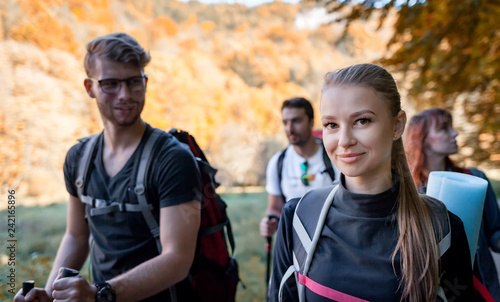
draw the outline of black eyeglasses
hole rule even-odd
[[[105,79],[99,80],[89,77],[89,79],[98,83],[104,93],[111,94],[116,94],[120,91],[122,82],[125,82],[129,88],[132,94],[139,96],[143,94],[146,89],[146,85],[148,77],[146,74],[141,76],[136,76],[121,80],[119,79]]]
[[[303,173],[302,172],[301,178],[301,182],[306,186],[310,185],[309,184],[309,175],[307,174],[308,168],[308,163],[306,160],[305,162],[301,164],[301,169]]]

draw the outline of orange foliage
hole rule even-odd
[[[97,25],[102,26],[110,33],[113,29],[114,17],[107,0],[91,0],[87,1],[81,0],[67,0],[67,3],[73,16],[75,16],[78,21]]]
[[[47,1],[33,0],[17,0],[18,4],[25,14],[25,16],[30,17],[34,16],[40,13],[46,14],[50,14],[49,9],[49,7],[55,4],[57,4],[57,1],[51,0]]]
[[[248,30],[249,27],[248,24],[240,24],[239,26],[235,28],[234,32],[237,33],[243,33]]]
[[[154,38],[157,39],[167,36],[176,36],[178,32],[178,29],[175,21],[169,17],[167,16],[160,16],[154,20],[152,29],[153,31]]]
[[[186,22],[184,23],[188,26],[192,26],[196,24],[197,24],[198,20],[197,15],[194,14],[190,14]]]
[[[215,22],[213,21],[203,21],[200,26],[202,30],[206,33],[210,33],[216,26]]]
[[[301,36],[298,32],[290,30],[281,26],[273,26],[275,27],[271,27],[267,33],[267,37],[272,40],[276,42],[283,42],[285,41],[289,43],[295,43],[293,44],[299,43],[303,40],[303,36]]]
[[[184,49],[187,50],[194,50],[198,48],[198,40],[195,38],[187,38],[189,39],[185,39],[179,42],[179,46]]]
[[[73,31],[71,29],[68,25],[60,24],[58,20],[49,15],[41,13],[31,20],[31,22],[27,22],[16,26],[12,26],[10,32],[10,38],[17,41],[29,42],[36,45],[40,48],[44,50],[54,47],[73,53],[78,53],[79,46],[74,39]]]
[[[326,27],[321,31],[295,31],[293,24],[297,6],[276,2],[257,8],[247,9],[240,5],[220,5],[208,8],[203,4],[150,0],[139,1],[129,0],[13,0],[20,16],[1,32],[10,34],[8,38],[37,45],[40,49],[57,48],[72,52],[79,68],[86,42],[109,32],[120,31],[130,34],[146,49],[151,49],[152,61],[145,71],[150,77],[148,85],[147,101],[142,117],[153,126],[167,130],[173,127],[185,129],[193,134],[202,148],[222,151],[208,155],[223,167],[241,166],[241,157],[232,155],[254,150],[255,154],[244,158],[253,169],[265,171],[265,165],[255,164],[254,155],[265,163],[264,155],[259,153],[261,148],[275,148],[268,140],[282,133],[280,107],[283,100],[295,96],[304,96],[313,100],[316,110],[321,76],[328,69],[340,66],[345,62],[339,53],[337,60],[332,50],[336,36]],[[48,93],[33,99],[32,105],[47,119],[47,108],[63,99],[80,100],[60,110],[68,125],[73,126],[73,118],[85,126],[77,127],[64,137],[54,131],[40,131],[43,135],[28,135],[26,131],[5,129],[7,122],[0,117],[0,162],[5,169],[0,172],[0,184],[13,184],[30,166],[37,167],[48,161],[37,155],[51,146],[62,162],[66,149],[74,143],[74,138],[98,132],[102,129],[101,117],[93,99],[84,105],[74,105],[89,98],[79,82],[80,90],[67,88],[67,93],[54,93],[51,86]],[[74,74],[76,68],[62,65],[57,69],[32,67],[32,60],[18,59],[17,64],[9,67],[16,74],[16,68],[29,70],[30,74],[36,73],[49,87],[55,80],[61,88],[77,81],[78,76],[69,80],[63,75]],[[250,172],[242,168],[231,171],[231,176],[235,179]],[[32,117],[21,110],[17,113],[22,121],[31,121]],[[30,160],[26,157],[29,136],[34,152]],[[60,171],[61,163],[49,166],[52,162],[45,165],[52,170]],[[26,187],[33,188],[35,180],[23,179]],[[13,93],[9,96],[18,103],[22,97]],[[32,58],[28,49],[23,57]],[[24,190],[34,195],[39,190]],[[24,88],[22,84],[17,84],[16,89]],[[63,62],[56,56],[55,62]]]

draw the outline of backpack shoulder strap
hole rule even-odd
[[[281,191],[281,195],[283,198],[284,202],[286,202],[286,198],[284,194],[283,193],[282,181],[283,177],[282,178],[283,165],[285,154],[288,148],[285,148],[281,153],[278,158],[277,165],[278,178],[279,186]]]
[[[322,141],[321,140],[322,151],[323,149],[322,155],[325,167],[324,173],[325,172],[327,172],[329,175],[333,183],[334,180],[335,182],[335,175],[331,161],[327,153]]]
[[[77,188],[77,192],[78,196],[83,203],[85,198],[84,194],[85,192],[85,188],[87,181],[88,172],[94,151],[95,151],[99,136],[101,134],[96,134],[79,140],[80,143],[86,142],[86,145],[81,148],[84,148],[82,156],[81,156],[78,164],[77,175],[75,182]]]
[[[440,201],[436,199],[424,194],[420,194],[420,196],[423,200],[429,204],[431,208],[435,211],[435,215],[433,220],[433,224],[435,228],[436,236],[437,240],[439,240],[438,245],[439,252],[441,258],[450,247],[451,245],[451,225],[448,211],[445,205]],[[442,301],[446,302],[447,300],[444,290],[440,285],[438,291],[438,296]]]
[[[303,196],[298,203],[294,212],[292,224],[294,231],[294,237],[293,250],[293,259],[294,263],[290,266],[281,281],[279,292],[279,300],[282,301],[282,290],[284,285],[293,272],[297,275],[295,280],[299,280],[300,276],[306,276],[308,272],[320,236],[329,210],[333,202],[334,197],[338,189],[338,185],[309,191]],[[300,301],[305,301],[305,290],[304,285],[297,282],[299,298]],[[304,201],[308,206],[300,207]],[[298,249],[302,249],[305,253],[298,252]]]
[[[146,187],[148,171],[150,166],[154,146],[162,134],[161,130],[155,128],[149,137],[141,153],[139,165],[137,171],[136,184],[134,190],[137,196],[138,201],[145,220],[152,234],[156,241],[158,251],[161,253],[162,249],[159,234],[159,225],[148,203],[146,195]]]
[[[423,194],[419,194],[422,199],[434,210],[435,214],[433,218],[433,224],[435,228],[436,236],[439,241],[438,245],[440,253],[440,258],[448,250],[451,245],[451,226],[448,211],[445,205],[440,201],[427,195]]]
[[[334,197],[338,189],[338,185],[326,188],[328,190],[315,190],[309,191],[313,194],[306,194],[297,205],[294,215],[292,224],[294,229],[298,236],[302,245],[306,251],[307,255],[302,272],[303,275],[307,275],[315,250],[329,210],[333,202]],[[317,219],[316,224],[312,223],[308,223],[305,227],[303,222],[307,220],[303,217],[307,214],[310,218],[311,208],[313,205],[312,200],[323,200],[322,204],[318,202],[316,204],[316,212],[321,204],[321,210],[318,216],[315,215],[313,219]],[[306,206],[302,207],[300,206],[305,199]],[[325,199],[325,193],[328,193]]]

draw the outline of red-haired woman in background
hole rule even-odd
[[[497,271],[492,257],[489,248],[496,252],[500,252],[500,215],[496,197],[489,181],[483,172],[473,168],[461,168],[448,157],[458,152],[456,138],[458,134],[452,127],[452,116],[448,111],[438,108],[434,108],[422,112],[411,118],[403,141],[414,182],[421,193],[425,193],[429,174],[433,171],[451,171],[469,174],[480,177],[488,181],[488,186],[480,232],[474,266],[474,275],[483,283],[490,294],[496,301],[500,301],[500,288]]]

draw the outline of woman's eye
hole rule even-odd
[[[334,123],[325,123],[323,126],[324,128],[329,129],[334,129],[338,127],[338,125]]]
[[[371,120],[367,118],[361,118],[356,120],[356,124],[363,125],[365,125],[371,122]]]

